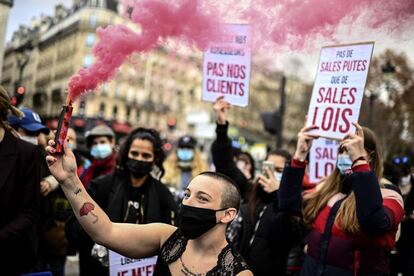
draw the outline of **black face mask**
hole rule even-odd
[[[153,166],[153,162],[142,161],[129,158],[128,157],[127,165],[128,169],[130,172],[134,177],[135,178],[140,178],[148,174],[152,171]]]
[[[199,237],[211,229],[217,224],[216,219],[216,212],[225,210],[226,208],[215,210],[208,209],[189,206],[183,204],[180,210],[178,221],[178,226],[180,230],[184,237],[188,239],[195,239]]]

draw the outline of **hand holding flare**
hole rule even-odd
[[[55,139],[56,151],[58,153],[63,153],[63,144],[66,138],[69,126],[72,113],[73,109],[72,102],[69,95],[68,94],[66,101],[66,105],[63,105],[59,120],[58,126]]]

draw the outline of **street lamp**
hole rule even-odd
[[[369,106],[368,121],[368,125],[371,129],[373,126],[373,121],[374,105],[375,99],[376,99],[378,95],[372,91],[371,90],[369,97]],[[395,73],[395,67],[389,59],[385,64],[381,66],[381,70],[383,74],[386,78],[387,85],[386,87],[387,93],[389,88],[388,89],[389,76],[394,73]]]
[[[285,113],[286,99],[285,87],[286,85],[286,78],[283,74],[280,81],[280,97],[279,116],[280,114],[279,121],[280,119],[279,126],[280,128],[278,133],[277,134],[277,140],[276,144],[277,148],[281,148],[283,144],[283,122]]]
[[[286,77],[282,74],[280,81],[280,104],[278,109],[273,112],[262,112],[261,117],[265,130],[269,133],[276,136],[276,148],[281,148],[283,144],[283,121],[285,112],[286,100],[285,85],[286,87]]]

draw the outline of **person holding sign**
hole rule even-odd
[[[334,139],[341,139],[349,132],[354,131],[354,127],[351,122],[358,120],[366,82],[368,75],[369,67],[374,46],[374,42],[364,42],[355,44],[330,46],[321,48],[320,57],[308,112],[307,125],[318,125],[317,133],[322,137]]]
[[[304,221],[312,227],[308,240],[307,254],[301,275],[389,275],[389,259],[390,251],[394,247],[397,230],[404,213],[402,198],[396,186],[379,184],[383,171],[380,145],[374,133],[367,128],[363,128],[355,122],[356,133],[348,133],[340,144],[336,170],[323,182],[321,187],[302,196],[301,185],[306,164],[305,160],[312,145],[312,141],[319,136],[310,133],[316,126],[305,127],[299,132],[296,152],[291,162],[286,165],[279,192],[279,205],[281,210],[303,216]]]
[[[64,154],[56,154],[54,147],[54,141],[49,141],[47,161],[51,172],[59,182],[72,207],[77,218],[87,233],[98,243],[125,256],[133,258],[142,258],[159,255],[154,275],[252,275],[243,259],[226,241],[225,234],[227,226],[236,216],[240,203],[240,193],[232,180],[221,174],[210,172],[203,173],[195,177],[187,187],[180,212],[178,223],[178,229],[173,226],[161,223],[143,224],[113,223],[105,213],[87,193],[76,173],[76,163],[75,158],[67,143],[64,143]]]
[[[236,181],[241,190],[246,190],[247,202],[243,204],[237,217],[228,228],[226,237],[232,242],[251,268],[255,275],[284,275],[286,271],[287,258],[290,249],[299,242],[301,236],[299,223],[289,216],[278,211],[278,191],[284,167],[285,162],[291,159],[290,153],[282,149],[273,150],[269,152],[260,174],[252,182],[252,187],[247,189],[242,172],[237,168],[235,163],[232,159],[232,151],[231,142],[227,135],[227,129],[229,124],[227,120],[231,105],[222,96],[217,98],[214,108],[217,116],[217,138],[212,147],[213,160],[217,170],[225,174]]]

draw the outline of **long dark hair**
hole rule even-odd
[[[144,128],[140,127],[135,129],[128,135],[123,143],[120,148],[117,159],[117,164],[118,168],[122,168],[124,172],[129,173],[128,168],[126,164],[128,159],[128,153],[132,143],[135,139],[146,140],[152,143],[153,147],[154,161],[155,166],[159,169],[158,179],[161,179],[165,172],[163,164],[166,158],[166,155],[163,149],[163,142],[157,130],[150,128]]]
[[[248,180],[254,179],[255,173],[255,161],[251,154],[249,152],[243,151],[239,149],[234,148],[234,156],[238,159],[241,157],[246,157],[249,161],[251,165],[250,171],[249,172],[251,176],[251,179]]]

